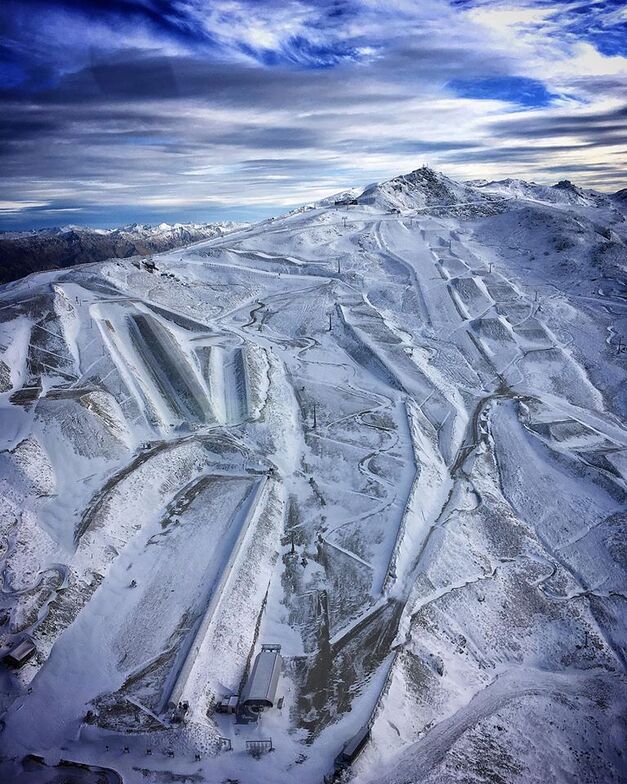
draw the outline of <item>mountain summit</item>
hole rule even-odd
[[[359,203],[387,209],[409,210],[443,206],[447,207],[471,204],[480,207],[493,207],[495,202],[494,198],[469,185],[456,182],[443,174],[424,166],[405,175],[398,176],[387,181],[369,186],[357,199]]]

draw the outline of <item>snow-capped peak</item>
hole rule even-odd
[[[357,199],[358,203],[371,205],[390,210],[411,210],[432,207],[485,203],[494,201],[485,194],[468,185],[456,182],[440,172],[436,172],[426,165],[407,174],[367,187]]]

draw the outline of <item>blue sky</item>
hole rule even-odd
[[[548,183],[564,178],[609,191],[625,187],[627,64],[627,17],[624,3],[617,0],[276,0],[64,0],[52,2],[3,0],[0,6],[0,229],[77,223],[104,226],[137,221],[238,219],[254,220],[340,190],[403,173],[426,163],[459,179],[519,177]]]

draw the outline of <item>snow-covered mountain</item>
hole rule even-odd
[[[606,208],[611,207],[613,196],[588,189],[579,188],[567,179],[550,186],[527,182],[522,180],[510,178],[498,181],[467,183],[483,192],[513,198],[524,199],[563,206],[597,207]]]
[[[449,210],[454,209],[457,214],[469,214],[492,213],[498,210],[500,202],[497,198],[469,184],[458,183],[446,176],[427,167],[423,167],[412,172],[381,183],[376,183],[366,188],[357,199],[358,203],[377,207],[388,210],[423,210],[428,207],[434,213],[440,208]]]
[[[127,258],[135,255],[144,256],[169,250],[224,234],[243,225],[230,222],[200,224],[171,224],[163,223],[156,225],[134,224],[120,228],[108,229],[96,229],[70,225],[56,228],[19,232],[0,232],[0,283],[6,283],[37,271],[73,266],[77,264],[102,261],[112,258]]]
[[[2,669],[0,775],[5,780],[50,781],[59,758],[82,779],[162,784],[176,781],[320,784],[323,779],[359,784],[619,782],[624,773],[626,611],[627,339],[625,202],[563,183],[548,187],[514,181],[462,184],[424,168],[362,191],[348,191],[260,224],[239,228],[146,261],[119,259],[33,275],[0,288],[0,555],[2,576],[0,642],[6,651],[29,637],[37,651],[20,670]],[[241,694],[262,644],[280,644],[283,665],[276,693],[257,722],[243,723],[216,708],[226,695]]]

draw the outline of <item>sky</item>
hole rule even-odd
[[[610,192],[627,186],[627,3],[620,0],[211,0],[2,0],[0,7],[0,229],[11,230],[70,224],[101,226],[169,221],[257,220],[351,187],[360,187],[427,165],[459,180],[517,177],[549,184],[564,179]]]

